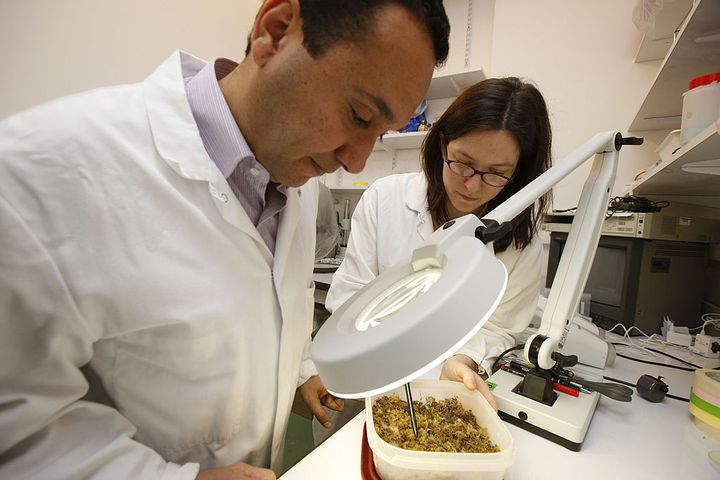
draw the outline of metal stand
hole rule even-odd
[[[551,290],[538,333],[529,338],[525,345],[525,358],[541,372],[555,368],[555,351],[561,349],[568,333],[568,326],[574,314],[591,268],[617,167],[618,152],[623,145],[640,145],[643,139],[623,136],[617,132],[605,132],[594,137],[487,215],[487,220],[495,220],[498,225],[511,219],[534,200],[592,156],[594,160],[581,194],[577,209]],[[488,379],[503,419],[573,450],[580,450],[600,395],[597,391],[572,396],[564,393],[557,395],[550,390],[548,378],[540,374],[524,377],[500,370]]]

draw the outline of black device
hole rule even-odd
[[[663,316],[669,316],[676,326],[699,327],[702,307],[702,289],[698,288],[709,261],[708,245],[703,243],[657,240],[601,235],[584,291],[590,294],[590,316],[595,324],[608,331],[619,322],[627,328],[635,326],[648,335],[660,332]],[[546,286],[552,285],[568,235],[563,232],[552,232],[549,250]],[[615,333],[624,334],[623,330],[616,328]],[[641,334],[633,330],[630,334]]]
[[[661,402],[665,397],[668,392],[668,385],[663,380],[662,376],[655,377],[645,374],[639,378],[636,387],[639,395],[649,401],[655,403]]]
[[[610,200],[608,208],[611,211],[643,212],[659,212],[670,203],[666,202],[654,202],[644,197],[628,196],[623,197],[617,197]]]

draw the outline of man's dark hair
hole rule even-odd
[[[334,45],[342,42],[349,43],[358,42],[373,34],[377,11],[386,6],[394,4],[404,6],[428,34],[433,44],[437,66],[444,63],[448,56],[450,27],[448,18],[441,0],[300,0],[301,15],[303,23],[304,47],[313,58],[317,58]],[[245,54],[250,53],[250,36],[248,42]]]
[[[432,127],[425,140],[422,149],[422,164],[428,183],[428,206],[435,229],[450,219],[447,209],[447,196],[443,181],[443,159],[441,149],[441,136],[448,142],[477,130],[503,130],[509,132],[518,143],[520,151],[519,160],[511,183],[504,187],[500,193],[487,204],[485,212],[489,212],[516,193],[548,169],[551,164],[551,129],[547,107],[543,97],[536,87],[515,77],[487,79],[468,88],[458,97]],[[545,193],[534,205],[527,208],[511,221],[512,231],[494,243],[494,252],[502,252],[512,243],[519,249],[525,248],[537,232],[544,211],[550,200],[550,193]]]

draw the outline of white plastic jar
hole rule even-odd
[[[683,94],[683,102],[680,141],[682,144],[686,143],[701,132],[710,125],[717,121],[720,116],[720,72],[718,72],[691,79],[689,86],[689,90]]]

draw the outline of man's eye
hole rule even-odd
[[[366,120],[359,116],[355,110],[351,108],[351,113],[353,122],[357,125],[362,128],[368,128],[370,124],[370,122]]]

